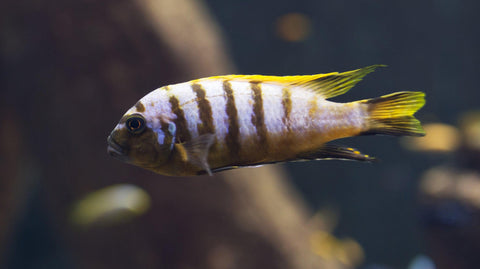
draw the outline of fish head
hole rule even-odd
[[[175,140],[175,128],[173,123],[163,122],[161,124],[157,117],[153,117],[146,111],[140,112],[134,107],[128,110],[107,138],[108,145],[107,150],[108,154],[117,159],[146,169],[153,170],[167,162],[173,151],[173,147]]]

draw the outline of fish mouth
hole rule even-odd
[[[107,153],[114,158],[125,162],[129,162],[129,158],[124,149],[115,141],[114,140],[110,134],[107,139],[108,146],[107,149]]]

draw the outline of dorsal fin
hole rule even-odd
[[[382,67],[385,65],[374,65],[355,70],[340,73],[335,72],[324,74],[289,76],[274,76],[252,75],[232,75],[209,77],[204,80],[208,80],[224,79],[231,80],[245,80],[264,83],[279,84],[294,87],[302,87],[310,89],[326,99],[334,97],[345,93],[357,83],[366,75],[374,71],[378,67]]]

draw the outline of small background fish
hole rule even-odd
[[[325,143],[341,138],[360,135],[379,134],[402,136],[423,136],[424,132],[418,120],[412,115],[425,104],[424,92],[398,92],[376,98],[345,103],[332,102],[328,99],[345,93],[365,76],[380,65],[375,65],[347,72],[299,76],[233,75],[210,77],[162,87],[149,93],[128,110],[108,138],[108,152],[116,158],[165,175],[182,176],[208,173],[245,166],[254,166],[263,164],[290,161],[322,159],[345,159],[369,161],[374,159],[352,148],[335,146]]]

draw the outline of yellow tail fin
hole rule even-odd
[[[369,105],[369,110],[370,114],[368,120],[369,130],[361,134],[385,134],[399,136],[423,136],[425,133],[419,121],[412,115],[417,111],[425,104],[425,94],[422,92],[411,92],[406,91],[402,92],[398,92],[376,98],[360,101]]]

